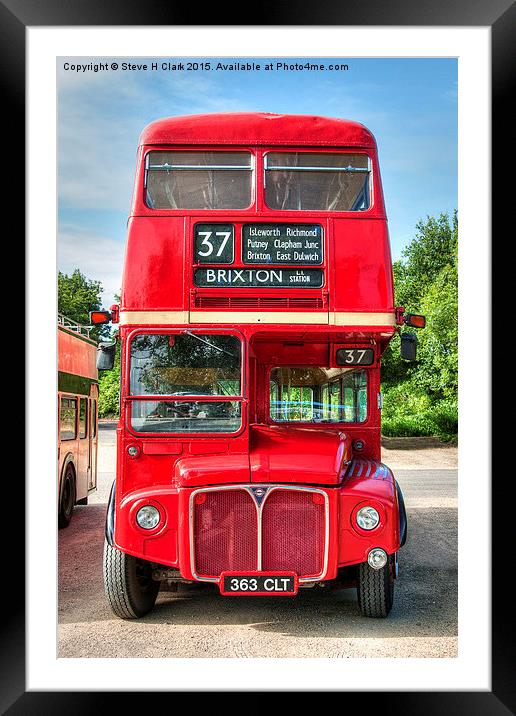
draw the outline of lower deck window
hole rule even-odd
[[[361,423],[367,419],[367,371],[358,369],[307,367],[278,367],[271,370],[270,383],[270,417],[276,422],[348,423]]]
[[[87,410],[88,400],[85,398],[81,398],[80,401],[79,424],[79,438],[83,439],[87,437]]]
[[[61,398],[60,405],[60,440],[75,440],[77,436],[77,422],[76,418],[77,414],[77,398]]]
[[[97,401],[92,399],[91,404],[91,434],[93,438],[96,437],[97,429]]]
[[[198,401],[194,402],[178,401],[132,401],[131,426],[136,432],[163,433],[230,433],[235,432],[241,427],[241,403],[236,401],[206,402]]]

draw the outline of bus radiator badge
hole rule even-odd
[[[259,507],[260,507],[269,489],[270,488],[256,487],[252,487],[254,488],[250,488],[254,498]]]

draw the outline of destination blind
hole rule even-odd
[[[248,287],[295,288],[319,288],[323,286],[323,271],[319,269],[303,269],[261,268],[257,269],[239,268],[201,268],[195,270],[194,275],[195,286],[208,288],[231,287],[244,288]]]
[[[243,266],[219,268],[220,264],[232,264],[235,260],[235,230],[232,224],[197,224],[194,233],[194,259],[197,264],[209,264],[213,267],[194,268],[194,283],[197,287],[206,288],[232,287],[241,288],[251,287],[280,288],[321,288],[324,284],[324,271],[311,266],[323,264],[324,255],[322,226],[315,224],[291,224],[253,223],[243,225],[241,239],[241,255]],[[266,269],[262,264],[269,264]],[[280,265],[289,264],[288,268]]]
[[[323,250],[322,229],[321,225],[283,224],[245,224],[242,230],[242,261],[246,264],[282,264],[320,265],[323,261]]]

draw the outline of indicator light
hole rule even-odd
[[[111,320],[111,313],[108,311],[90,311],[89,314],[90,324],[95,325],[100,325],[109,323]]]
[[[368,557],[368,562],[369,566],[373,569],[378,570],[384,567],[387,563],[388,556],[384,550],[380,548],[374,548],[369,552]]]
[[[404,324],[411,327],[420,328],[424,328],[426,324],[425,316],[421,315],[411,314],[405,314],[403,318],[404,320]]]

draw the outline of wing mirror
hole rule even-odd
[[[401,357],[405,360],[412,362],[416,361],[417,347],[417,338],[416,334],[412,333],[402,333],[401,336],[401,345],[400,349],[401,353]]]
[[[97,354],[96,365],[98,370],[109,370],[113,369],[114,365],[116,350],[116,341],[112,341],[110,342],[100,342],[97,347]]]

